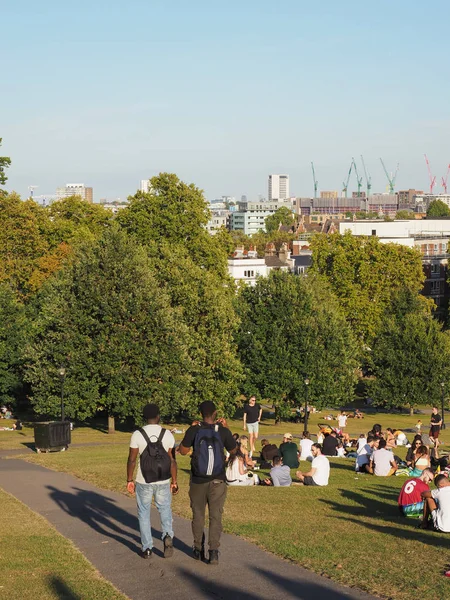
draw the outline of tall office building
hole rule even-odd
[[[146,180],[141,180],[140,183],[140,191],[144,193],[148,193],[149,192],[150,182],[148,179]]]
[[[74,196],[80,196],[84,200],[90,203],[93,203],[93,187],[87,187],[82,183],[69,183],[64,187],[57,188],[56,193],[56,199],[59,200],[69,197]]]
[[[277,200],[282,200],[288,198],[290,194],[289,189],[289,175],[283,174],[270,174],[268,180],[268,201]]]

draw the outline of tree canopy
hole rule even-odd
[[[405,219],[413,219],[415,218],[414,213],[412,210],[402,209],[398,211],[397,212],[395,218],[398,219],[404,220]]]
[[[278,230],[280,224],[289,226],[293,224],[294,220],[294,216],[291,210],[287,207],[279,207],[274,213],[265,218],[265,227],[267,233],[271,233]]]
[[[11,159],[8,157],[0,157],[0,185],[5,185],[6,182],[8,178],[6,176],[5,169],[9,168],[9,167],[11,163]],[[2,143],[2,138],[0,138],[0,148]]]
[[[437,199],[439,200],[434,200],[430,203],[426,213],[428,218],[433,218],[446,217],[450,216],[450,209],[448,205],[441,200]]]
[[[350,328],[330,288],[325,281],[318,277],[300,277],[289,273],[273,272],[268,277],[259,279],[254,287],[245,287],[241,289],[237,302],[241,322],[237,338],[240,358],[244,366],[246,379],[243,391],[249,393],[259,392],[260,396],[273,402],[278,413],[285,414],[291,407],[300,406],[305,396],[305,379],[309,379],[309,401],[316,406],[336,406],[350,401],[353,397],[357,365],[357,346]]]

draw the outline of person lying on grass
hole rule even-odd
[[[274,456],[272,460],[273,465],[270,471],[270,478],[266,478],[263,483],[268,486],[272,485],[275,487],[289,487],[292,482],[289,465],[282,465],[282,458],[279,456]]]
[[[431,516],[431,522],[435,530],[441,532],[450,533],[450,482],[445,475],[441,474],[436,477],[434,481],[436,489],[432,491],[423,491],[421,495],[425,503],[424,508],[424,515],[421,527],[426,529],[429,525],[429,520]]]
[[[313,458],[310,471],[303,473],[301,471],[297,471],[296,476],[301,484],[313,486],[324,486],[328,485],[330,472],[330,463],[326,456],[322,455],[322,448],[320,444],[314,443],[311,448]]]

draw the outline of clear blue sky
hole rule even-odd
[[[27,196],[27,185],[40,185],[36,193],[52,193],[58,185],[83,182],[94,187],[94,197],[124,197],[135,192],[141,180],[164,170],[196,183],[210,199],[226,194],[251,197],[267,193],[267,173],[289,173],[292,193],[311,196],[313,188],[310,161],[314,162],[320,189],[340,189],[352,158],[363,154],[372,177],[374,191],[385,191],[386,183],[378,157],[383,157],[390,171],[400,161],[397,190],[407,187],[427,188],[428,180],[423,153],[427,153],[439,181],[450,160],[450,117],[449,38],[450,4],[447,0],[379,0],[370,3],[359,0],[284,0],[229,0],[225,2],[188,0],[80,0],[76,2],[18,0],[2,3],[0,21],[2,50],[0,120],[1,154],[12,158],[7,187]]]

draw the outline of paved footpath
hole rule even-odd
[[[191,559],[192,537],[189,520],[174,516],[175,552],[172,559],[163,559],[159,517],[152,512],[153,523],[156,534],[154,554],[151,560],[142,560],[138,554],[140,546],[135,500],[122,494],[103,490],[68,474],[57,472],[17,459],[0,460],[0,487],[46,518],[61,534],[72,540],[103,576],[133,600],[172,600],[179,597],[194,599],[273,600],[301,599],[306,600],[339,600],[344,599],[375,600],[375,598],[358,590],[341,586],[287,561],[282,560],[235,536],[223,534],[219,567],[213,567]]]

